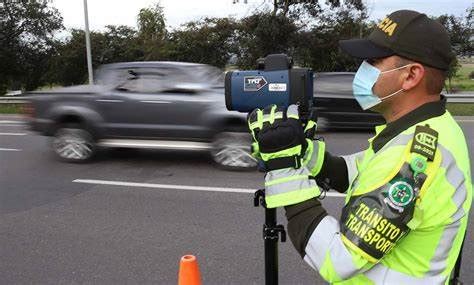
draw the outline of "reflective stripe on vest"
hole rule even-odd
[[[345,246],[341,238],[339,226],[337,220],[331,217],[325,217],[313,232],[306,247],[304,260],[312,267],[319,271],[322,277],[329,282],[337,284],[445,284],[454,265],[467,224],[467,215],[472,201],[472,189],[469,166],[469,157],[462,132],[447,111],[443,116],[430,119],[419,124],[428,123],[436,128],[440,135],[436,160],[429,165],[436,165],[435,171],[428,178],[416,210],[420,223],[411,224],[412,231],[398,243],[392,251],[375,264],[363,260],[361,256]],[[356,187],[365,188],[376,171],[380,171],[377,167],[383,167],[383,160],[387,159],[393,164],[394,158],[390,156],[399,154],[400,146],[406,146],[413,137],[415,126],[412,126],[385,145],[382,149],[375,153],[370,148],[364,152],[345,157],[349,172],[356,164],[355,179],[349,191],[347,199],[355,192],[360,194]],[[378,180],[383,175],[377,175]],[[363,171],[374,171],[368,173]],[[363,176],[363,180],[358,180]]]

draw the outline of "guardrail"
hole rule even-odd
[[[450,103],[474,103],[474,93],[463,93],[459,94],[445,94],[446,98],[447,96],[447,101]]]
[[[474,93],[462,93],[460,94],[443,94],[447,97],[447,101],[450,103],[474,103]],[[30,96],[0,96],[0,104],[23,104],[28,102],[32,97]]]
[[[0,96],[0,104],[22,104],[27,103],[30,98],[31,100],[31,97],[27,96]]]

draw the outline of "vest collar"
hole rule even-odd
[[[379,151],[383,146],[400,133],[412,126],[420,122],[427,120],[431,118],[440,116],[444,114],[446,110],[446,97],[442,95],[440,101],[431,102],[424,104],[416,109],[393,122],[389,123],[385,125],[378,126],[375,128],[376,134],[372,142],[372,147],[375,152]]]

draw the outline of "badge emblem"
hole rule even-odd
[[[404,181],[398,181],[393,184],[389,188],[387,197],[384,199],[387,204],[401,213],[404,209],[404,207],[408,205],[413,199],[415,195],[413,188],[410,184]]]

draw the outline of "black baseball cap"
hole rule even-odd
[[[378,24],[367,38],[359,39],[341,40],[339,44],[342,50],[354,57],[364,59],[381,58],[396,55],[442,70],[447,70],[454,57],[451,47],[449,34],[439,21],[431,19],[424,14],[415,11],[407,10],[400,10],[394,12],[389,15]]]

